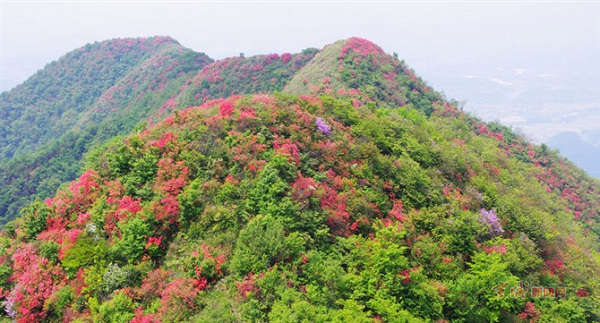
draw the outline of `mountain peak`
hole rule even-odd
[[[76,121],[73,114],[77,114],[93,105],[96,99],[136,66],[155,54],[168,47],[182,47],[173,38],[166,36],[153,36],[155,37],[119,38],[90,43],[68,53],[57,60],[50,63],[12,91],[7,92],[0,104],[0,112],[11,111],[4,121],[10,124],[3,137],[13,137],[21,139],[9,142],[8,139],[0,139],[0,159],[29,151],[45,143],[40,140],[59,136]],[[35,118],[46,119],[46,115],[32,112],[44,108],[57,121],[35,128]],[[28,139],[19,134],[29,133]]]
[[[416,102],[417,108],[429,114],[433,111],[433,104],[438,101],[442,101],[441,95],[436,93],[419,78],[415,74],[410,68],[397,58],[384,52],[379,46],[368,40],[357,37],[351,37],[325,46],[321,51],[292,78],[283,91],[294,94],[310,93],[315,94],[350,94],[357,105],[357,101],[399,105],[404,105],[411,101]],[[411,96],[421,96],[424,100],[416,100],[409,98]]]
[[[134,50],[148,51],[153,52],[166,45],[175,45],[180,46],[179,42],[169,36],[153,36],[149,37],[121,38],[110,39],[87,44],[73,52],[86,52],[92,50],[105,50],[116,54]]]
[[[351,37],[344,41],[344,45],[342,48],[340,55],[341,58],[345,57],[350,50],[364,57],[371,55],[377,56],[386,54],[379,46],[369,40],[358,37]]]

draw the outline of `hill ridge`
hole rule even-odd
[[[90,105],[114,81],[120,78],[130,68],[146,56],[161,48],[163,44],[175,42],[172,38],[162,37],[134,38],[116,39],[87,44],[62,56],[57,60],[47,64],[44,68],[10,91],[4,92],[0,95],[0,113],[2,120],[1,158],[5,159],[21,152],[29,152],[43,144],[45,139],[54,137],[63,133],[69,126],[68,118],[61,118],[64,113],[71,113],[76,114],[84,110],[86,105]],[[45,122],[44,127],[32,127],[31,121],[36,122],[35,118],[41,118],[34,113],[42,114],[46,119],[57,120],[53,122]],[[75,96],[65,91],[72,88],[80,89],[82,93]],[[71,78],[62,77],[58,79],[72,68],[73,74]],[[141,53],[131,53],[127,51],[136,47]],[[97,67],[100,71],[89,71]],[[27,95],[23,99],[18,95]],[[18,146],[14,148],[15,140]],[[89,59],[95,63],[90,64]]]
[[[24,151],[19,155],[0,161],[0,181],[3,187],[0,196],[0,223],[13,219],[18,213],[18,209],[35,196],[40,196],[44,198],[57,189],[60,184],[77,176],[83,163],[81,159],[84,153],[94,144],[102,143],[112,137],[130,131],[139,122],[140,114],[145,117],[146,105],[153,101],[161,101],[181,83],[182,76],[175,74],[199,68],[211,60],[206,55],[194,52],[181,46],[170,37],[152,37],[148,38],[121,38],[88,44],[65,55],[53,64],[66,64],[65,60],[75,57],[81,60],[82,55],[97,56],[105,60],[105,56],[114,49],[118,58],[106,58],[107,63],[115,59],[121,62],[114,66],[109,63],[90,65],[89,70],[95,66],[117,68],[124,65],[128,68],[116,74],[110,81],[104,76],[96,76],[109,83],[98,85],[89,81],[86,89],[79,86],[62,89],[65,97],[85,97],[85,101],[67,100],[53,113],[55,103],[46,106],[47,111],[41,110],[44,105],[19,105],[24,99],[14,103],[10,100],[1,100],[0,111],[6,114],[20,106],[27,118],[16,124],[8,118],[2,120],[2,124],[11,124],[10,128],[15,129],[27,127],[28,131],[21,131],[13,135],[22,137],[25,142],[35,140],[39,148],[28,147],[29,151]],[[103,99],[112,92],[112,99],[118,98],[117,106],[127,111],[115,111],[111,114],[93,110],[103,106]],[[53,136],[44,136],[34,130],[38,128],[49,127],[53,121],[57,125],[53,127]],[[2,128],[5,140],[14,139],[8,127]],[[171,65],[144,68],[143,64],[154,62]],[[139,53],[128,53],[127,50],[145,48]],[[45,72],[39,72],[30,79],[40,78]],[[153,82],[161,80],[160,85],[165,87],[154,87]],[[119,82],[129,82],[126,87],[118,87]],[[15,96],[12,92],[3,95],[5,97]],[[54,121],[45,115],[56,115]],[[125,63],[126,57],[133,58]],[[84,96],[89,92],[95,95]],[[27,80],[24,85],[31,84]],[[166,70],[172,65],[171,71]]]
[[[117,134],[123,134],[132,129],[134,124],[145,119],[151,123],[158,121],[174,110],[201,103],[207,100],[237,93],[242,94],[278,91],[299,94],[332,94],[352,100],[355,105],[371,102],[380,105],[410,105],[429,115],[442,108],[440,113],[456,115],[454,105],[432,89],[401,61],[385,52],[372,42],[358,37],[352,37],[326,45],[322,50],[308,49],[298,54],[280,54],[258,55],[246,58],[236,57],[213,61],[207,56],[188,50],[185,55],[192,57],[204,57],[204,63],[198,64],[196,75],[174,82],[172,89],[160,90],[155,95],[153,86],[134,90],[145,96],[133,99],[127,92],[137,86],[133,84],[123,88],[125,101],[119,101],[111,108],[126,109],[109,117],[99,129],[96,124],[109,115],[91,111],[103,105],[102,99],[80,118],[73,132],[49,147],[0,166],[3,171],[2,182],[5,186],[0,209],[7,219],[13,219],[22,202],[13,205],[14,196],[46,196],[56,189],[61,182],[74,178],[79,171],[81,155],[93,146]],[[582,185],[575,184],[575,177],[582,178],[570,163],[567,167],[558,158],[552,158],[555,169],[538,178],[560,193],[561,198],[571,200],[573,215],[584,218],[583,222],[600,236],[599,216],[593,196],[598,190],[591,179],[585,178]],[[182,53],[186,50],[170,37],[114,39],[87,45],[77,50],[83,51],[85,47],[101,46],[121,48],[156,43],[161,48],[151,57],[164,58],[159,52],[177,51]],[[520,137],[517,154],[528,160],[533,148]],[[45,165],[45,161],[57,159],[57,155],[80,156],[63,163],[69,167],[56,170],[56,162],[50,162]],[[505,135],[516,138],[508,128],[493,125],[494,132],[487,128],[483,132],[489,135]],[[461,117],[473,124],[477,131],[486,124],[466,115]],[[531,163],[550,165],[543,149],[538,156],[547,159],[542,163],[536,160]],[[90,129],[80,128],[89,117]],[[137,77],[134,66],[131,71],[133,81]],[[150,62],[149,58],[140,62],[136,66]],[[124,125],[123,120],[133,120],[129,125]],[[321,59],[326,59],[328,63],[323,66]],[[34,174],[26,178],[21,174]],[[125,108],[134,105],[135,109]],[[117,82],[124,82],[125,77]],[[179,89],[174,85],[179,82]],[[119,88],[116,83],[112,88]]]

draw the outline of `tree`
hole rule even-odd
[[[119,226],[121,233],[121,239],[117,241],[113,247],[114,253],[131,263],[136,262],[144,252],[148,237],[151,233],[149,224],[139,217],[135,217],[126,222],[121,222]]]
[[[123,292],[119,292],[114,294],[110,300],[99,305],[97,315],[98,321],[103,322],[126,323],[133,319],[135,315],[134,312],[136,308],[136,304],[127,296]]]
[[[510,313],[515,313],[518,309],[519,299],[510,297],[507,292],[512,287],[517,286],[519,279],[511,274],[507,269],[507,264],[503,262],[500,253],[486,253],[478,252],[473,257],[471,266],[468,271],[456,280],[456,281],[450,288],[447,305],[452,308],[452,317],[469,321],[483,321],[496,322],[500,321],[503,311]]]
[[[271,216],[258,215],[251,219],[245,229],[240,232],[231,262],[231,270],[239,276],[243,276],[251,272],[256,273],[265,270],[279,260],[280,260],[284,252],[284,234],[282,224],[276,219]]]
[[[38,200],[37,200],[21,210],[21,215],[24,219],[24,224],[25,232],[28,238],[33,238],[39,233],[43,231],[46,227],[47,223],[46,224],[47,219],[51,214],[51,212],[45,204]]]

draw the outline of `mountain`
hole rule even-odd
[[[0,99],[0,114],[2,122],[0,141],[0,155],[3,160],[24,152],[32,152],[52,139],[62,135],[75,124],[81,114],[85,112],[111,87],[144,60],[160,54],[163,49],[179,46],[177,42],[167,37],[153,37],[142,39],[120,39],[90,44],[71,52],[52,63],[9,92],[2,93]]]
[[[188,73],[195,72],[212,61],[208,56],[186,49],[170,37],[150,37],[152,38],[118,39],[90,44],[69,53],[52,63],[12,90],[1,94],[0,101],[0,111],[2,126],[0,169],[0,182],[3,188],[0,194],[0,224],[13,219],[24,204],[35,196],[43,198],[50,196],[61,183],[77,177],[82,165],[81,158],[89,147],[120,134],[128,133],[147,113],[149,105],[166,100],[182,83]]]
[[[329,321],[458,322],[535,322],[596,321],[600,319],[599,281],[600,269],[600,183],[544,145],[537,147],[499,123],[485,123],[461,110],[415,75],[404,63],[367,40],[352,37],[317,50],[308,49],[302,53],[229,58],[179,73],[180,77],[159,100],[154,86],[136,86],[139,73],[121,79],[117,88],[74,121],[73,134],[81,146],[66,141],[55,144],[52,157],[63,149],[87,152],[82,173],[44,201],[36,200],[22,209],[21,216],[6,224],[0,236],[0,294],[6,317],[23,322],[56,321],[143,322]],[[157,100],[124,100],[128,104],[110,103],[109,97],[127,97],[126,93],[144,93]],[[110,126],[125,118],[133,120],[114,131]],[[153,74],[147,76],[149,84],[161,84]],[[130,133],[109,139],[107,134],[119,134]],[[133,126],[136,119],[146,124]]]
[[[284,89],[285,93],[300,94],[308,93],[317,94],[333,94],[353,97],[357,101],[372,102],[378,104],[403,105],[409,104],[413,107],[430,115],[433,110],[433,102],[441,100],[441,96],[435,92],[416,76],[413,71],[395,57],[389,56],[378,46],[366,40],[357,37],[346,40],[342,40],[329,45],[324,48],[302,69],[296,73]]]
[[[574,132],[562,132],[550,138],[547,142],[548,146],[559,150],[561,154],[568,158],[584,169],[591,175],[600,178],[600,166],[597,161],[600,160],[600,147],[595,146],[587,142],[578,134]]]
[[[2,94],[0,109],[9,116],[1,122],[13,125],[6,128],[6,155],[0,162],[0,225],[15,218],[22,206],[36,198],[48,198],[63,182],[75,179],[83,167],[82,156],[92,148],[115,136],[127,134],[138,124],[162,119],[170,112],[204,100],[240,93],[270,92],[282,90],[288,79],[318,51],[310,48],[299,54],[267,55],[245,58],[236,58],[214,61],[203,53],[194,53],[167,36],[140,39],[118,39],[93,44],[74,51],[46,67],[17,88]],[[60,94],[50,94],[50,89]],[[52,84],[43,87],[38,84]]]

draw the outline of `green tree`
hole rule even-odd
[[[258,273],[266,269],[281,259],[285,252],[284,231],[282,224],[276,219],[271,216],[258,215],[249,221],[246,227],[240,233],[236,243],[234,253],[231,262],[231,268],[233,272],[240,276],[245,275],[250,272]]]

